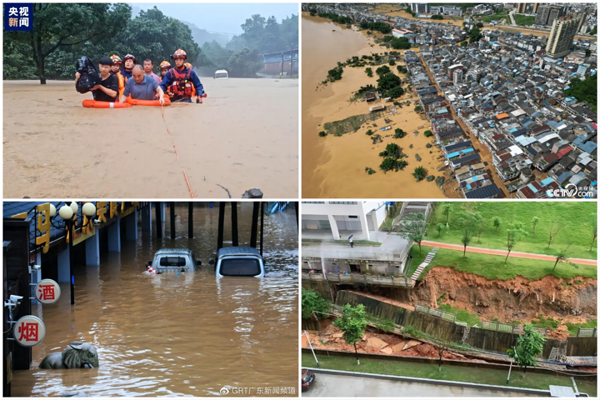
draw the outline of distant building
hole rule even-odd
[[[563,15],[563,9],[560,7],[543,5],[539,6],[535,21],[535,25],[551,25],[554,20],[559,17]],[[551,17],[552,14],[552,19]]]
[[[565,9],[556,7],[551,9],[547,20],[546,25],[551,26],[555,20],[565,15]]]
[[[554,21],[546,46],[546,53],[553,58],[561,58],[569,53],[575,35],[577,31],[577,27],[579,23],[579,19],[574,19],[569,16],[565,17],[561,17]]]
[[[462,83],[463,79],[463,71],[460,69],[459,69],[454,72],[453,81],[455,85],[459,85]]]
[[[527,4],[528,3],[518,3],[517,6],[517,13],[524,14],[526,12]]]
[[[430,9],[430,4],[428,3],[411,3],[411,10],[415,13],[425,13],[429,14],[431,10]]]

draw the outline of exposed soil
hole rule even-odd
[[[597,280],[590,278],[577,277],[570,279],[564,279],[548,276],[536,281],[531,281],[519,276],[513,279],[503,280],[489,280],[480,276],[444,267],[436,267],[429,271],[420,285],[413,290],[410,296],[411,304],[426,304],[432,307],[437,307],[437,299],[445,293],[447,294],[443,301],[451,306],[461,308],[478,315],[484,320],[498,319],[502,322],[510,323],[514,321],[529,322],[541,314],[546,318],[562,319],[556,331],[548,333],[550,337],[563,339],[569,336],[565,322],[580,323],[597,317]],[[579,284],[574,281],[583,282]]]
[[[399,335],[394,334],[378,333],[372,328],[367,328],[367,331],[363,337],[357,344],[358,353],[380,354],[413,357],[419,357],[435,359],[439,358],[438,352],[432,345],[411,339],[406,339]],[[354,346],[346,343],[342,337],[342,333],[337,327],[333,326],[330,320],[325,320],[327,326],[319,332],[313,331],[308,331],[313,348],[325,350],[354,352]],[[450,360],[458,360],[484,363],[485,361],[468,357],[449,351],[443,351],[443,359]],[[302,345],[304,348],[309,347],[304,336]]]

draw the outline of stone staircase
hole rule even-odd
[[[435,255],[439,249],[438,247],[434,247],[427,255],[425,259],[419,266],[415,271],[411,277],[411,279],[416,281],[424,270],[431,262],[435,256]]]

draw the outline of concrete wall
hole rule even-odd
[[[597,355],[597,337],[569,337],[567,340],[567,356],[584,356]]]

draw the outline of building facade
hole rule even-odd
[[[568,55],[579,24],[579,19],[575,19],[570,16],[566,17],[561,17],[555,20],[552,26],[546,47],[546,51],[547,55],[553,58],[559,58]]]

